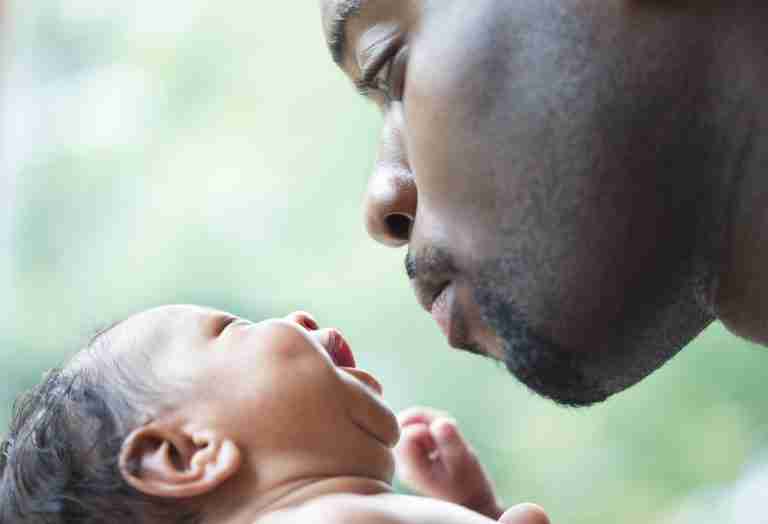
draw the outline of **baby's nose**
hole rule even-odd
[[[318,325],[316,321],[312,315],[306,312],[302,311],[296,311],[286,316],[285,319],[291,322],[294,322],[300,325],[309,331],[313,331],[318,329]]]

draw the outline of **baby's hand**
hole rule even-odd
[[[404,411],[398,417],[401,428],[401,439],[395,450],[398,472],[401,479],[407,486],[422,494],[461,505],[495,520],[499,519],[503,511],[496,497],[492,482],[479,462],[475,453],[459,432],[455,421],[444,414],[429,408],[415,407]]]

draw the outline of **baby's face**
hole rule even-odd
[[[182,392],[182,400],[174,403],[173,409],[192,424],[222,432],[240,446],[250,467],[258,472],[258,482],[265,487],[284,478],[302,476],[363,476],[389,482],[393,473],[392,448],[400,435],[393,412],[381,401],[381,387],[371,375],[354,367],[354,359],[348,346],[337,330],[319,329],[307,314],[295,313],[283,319],[273,319],[255,323],[222,312],[191,306],[167,306],[136,315],[114,328],[110,337],[122,351],[135,351],[138,347],[150,356],[148,364],[161,382]]]

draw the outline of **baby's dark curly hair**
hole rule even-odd
[[[41,383],[18,398],[7,438],[0,445],[0,524],[157,524],[161,523],[188,524],[200,522],[200,514],[176,501],[151,497],[136,490],[124,480],[119,467],[119,458],[123,441],[133,429],[145,423],[159,393],[146,379],[139,380],[128,364],[109,354],[101,335],[83,351],[66,368],[49,371]]]

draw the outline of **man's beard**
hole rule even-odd
[[[561,404],[572,406],[585,406],[605,400],[611,393],[604,390],[598,382],[589,378],[584,371],[586,357],[585,353],[568,351],[534,332],[521,310],[510,299],[500,292],[498,287],[483,285],[475,289],[475,298],[481,310],[482,320],[494,330],[502,344],[504,364],[510,373],[536,393],[548,397]]]
[[[663,291],[657,296],[638,296],[636,302],[640,304],[619,323],[622,327],[611,334],[611,342],[602,347],[578,348],[567,348],[538,333],[522,307],[512,299],[505,284],[511,276],[503,260],[496,260],[479,272],[474,284],[474,297],[480,308],[482,320],[494,330],[501,343],[504,363],[509,372],[536,393],[565,406],[587,406],[599,402],[635,384],[660,367],[672,357],[713,320],[712,314],[702,308],[696,296],[702,284],[702,274],[698,272],[677,273],[660,286]]]

